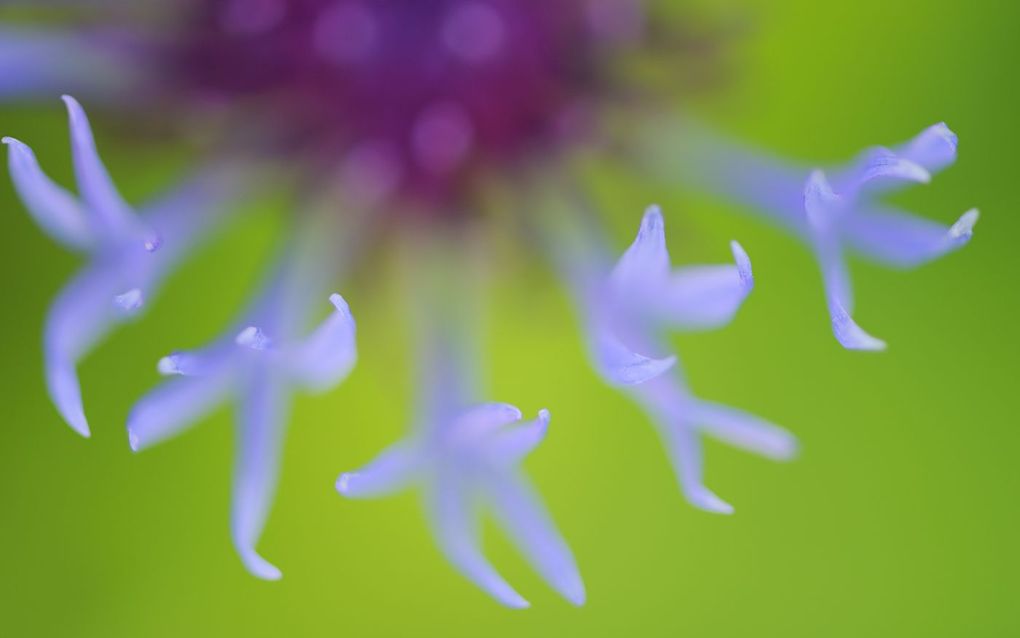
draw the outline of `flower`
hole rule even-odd
[[[528,607],[529,603],[503,579],[481,553],[478,545],[477,510],[479,504],[486,505],[543,578],[573,604],[582,605],[585,599],[585,590],[570,550],[555,528],[530,485],[516,469],[516,465],[541,442],[546,433],[550,417],[548,410],[541,410],[535,420],[521,423],[522,414],[515,406],[499,403],[486,403],[429,417],[408,440],[390,447],[365,467],[339,476],[336,489],[347,498],[370,498],[389,494],[415,482],[420,485],[433,532],[444,554],[465,576],[504,605],[514,608]]]
[[[590,349],[597,368],[607,381],[629,393],[651,416],[667,450],[686,499],[698,508],[717,513],[732,514],[733,508],[703,485],[699,435],[704,433],[775,460],[789,460],[797,451],[796,439],[784,429],[741,411],[694,397],[684,384],[675,355],[667,355],[662,334],[665,328],[697,330],[719,327],[729,322],[754,285],[750,260],[738,242],[730,242],[735,264],[727,266],[697,266],[671,270],[661,209],[651,205],[644,214],[636,239],[610,272],[599,259],[574,266],[573,271],[587,274],[574,278],[576,296],[587,319]]]
[[[296,390],[327,391],[345,378],[355,361],[355,324],[344,298],[329,295],[334,311],[309,334],[308,322],[346,268],[379,235],[407,232],[423,245],[482,221],[493,181],[503,185],[522,206],[544,186],[563,191],[573,154],[631,148],[658,173],[731,197],[771,216],[810,244],[821,264],[833,331],[846,348],[879,349],[884,345],[856,325],[842,251],[849,246],[889,265],[914,266],[961,247],[969,239],[978,212],[968,212],[949,228],[899,213],[876,199],[883,192],[928,179],[956,159],[956,136],[940,124],[894,150],[874,148],[846,167],[812,171],[760,156],[662,112],[664,90],[641,80],[673,65],[685,36],[656,21],[654,8],[637,0],[199,0],[164,8],[159,20],[144,21],[133,3],[114,0],[85,6],[94,27],[4,25],[0,31],[0,100],[73,91],[142,129],[157,121],[159,131],[191,142],[196,157],[231,159],[200,164],[194,176],[135,216],[101,162],[88,120],[78,101],[66,96],[78,198],[47,178],[28,145],[7,137],[10,173],[18,194],[40,227],[62,245],[89,255],[89,265],[57,298],[47,320],[44,349],[48,390],[63,419],[83,436],[89,433],[75,367],[116,324],[140,312],[177,261],[261,181],[252,163],[294,176],[295,218],[268,283],[224,336],[200,350],[168,354],[156,366],[168,379],[137,402],[127,421],[128,442],[135,452],[180,432],[224,402],[238,403],[238,443],[231,523],[234,546],[251,574],[277,580],[281,572],[255,551],[272,502],[290,397]],[[433,292],[409,320],[424,325],[418,410],[411,434],[359,471],[341,474],[336,489],[351,499],[382,495],[413,484],[421,488],[438,545],[457,569],[500,602],[514,608],[528,604],[481,555],[475,522],[484,504],[543,578],[570,602],[583,604],[586,592],[572,555],[518,464],[547,434],[549,411],[528,422],[512,404],[482,402],[464,346],[476,318],[461,311],[474,292],[457,277],[473,270],[463,242],[439,249],[440,275],[420,286]],[[668,331],[712,329],[729,323],[754,285],[750,260],[738,242],[730,243],[734,264],[673,269],[666,248],[662,213],[654,206],[646,211],[636,239],[616,264],[595,220],[541,208],[528,217],[576,297],[594,367],[610,384],[632,396],[653,419],[688,502],[708,511],[730,514],[732,507],[703,485],[700,437],[704,433],[779,461],[793,457],[797,444],[789,432],[742,411],[696,397],[688,389],[666,339]],[[620,116],[651,125],[651,140],[611,126]]]
[[[549,411],[542,409],[535,420],[523,422],[520,409],[505,403],[473,403],[470,367],[463,352],[463,336],[455,337],[450,326],[437,327],[425,335],[421,349],[424,354],[417,418],[413,432],[403,441],[388,448],[362,469],[340,474],[335,486],[340,494],[348,498],[373,498],[387,495],[415,484],[420,487],[431,527],[443,554],[460,572],[501,603],[515,609],[530,605],[501,577],[480,551],[477,526],[480,506],[487,507],[535,569],[555,589],[573,604],[584,604],[585,590],[572,554],[554,526],[535,492],[516,466],[545,438],[550,420]]]
[[[933,174],[951,165],[957,158],[958,137],[943,122],[929,127],[909,141],[892,148],[874,147],[865,151],[847,165],[826,170],[800,168],[748,149],[685,122],[678,122],[670,135],[657,131],[645,138],[646,150],[657,149],[658,157],[672,156],[679,172],[656,167],[657,173],[679,178],[694,188],[705,189],[736,201],[766,215],[809,244],[820,265],[833,332],[841,346],[854,350],[883,350],[886,342],[869,335],[852,319],[853,295],[844,255],[847,248],[885,266],[907,268],[920,266],[968,244],[979,216],[978,209],[970,209],[949,226],[911,215],[878,200],[880,195],[916,184],[928,184]],[[682,136],[687,143],[675,152],[662,148],[662,140]]]
[[[227,171],[211,169],[184,183],[169,195],[146,206],[142,216],[135,215],[117,191],[98,154],[87,117],[76,99],[64,96],[70,119],[72,154],[80,199],[71,195],[43,173],[31,148],[13,137],[2,138],[8,149],[10,175],[21,199],[39,226],[53,239],[70,249],[88,254],[91,262],[58,296],[47,317],[44,340],[47,388],[62,417],[75,431],[87,437],[90,433],[82,403],[75,365],[118,323],[137,315],[149,296],[153,295],[170,269],[200,240],[226,208],[226,202],[238,186],[236,176]]]
[[[138,452],[192,425],[227,400],[233,399],[238,405],[238,457],[235,471],[231,525],[233,543],[249,571],[262,579],[279,580],[282,572],[254,551],[263,528],[277,480],[280,450],[290,397],[295,387],[321,392],[336,386],[349,372],[355,361],[355,323],[345,300],[336,292],[329,297],[335,311],[302,341],[277,341],[270,336],[277,332],[287,335],[287,307],[281,308],[281,292],[271,285],[247,320],[254,322],[237,333],[196,352],[176,352],[158,361],[159,373],[177,377],[159,386],[137,402],[128,419],[127,430],[131,449]]]

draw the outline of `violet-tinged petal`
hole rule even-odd
[[[286,415],[288,398],[274,372],[258,365],[245,380],[239,407],[237,435],[238,451],[233,490],[231,525],[233,542],[244,564],[253,575],[266,580],[278,580],[282,575],[280,570],[260,556],[255,548],[264,527],[278,479],[282,431]]]
[[[403,489],[416,478],[421,467],[420,450],[406,443],[398,443],[385,450],[366,466],[355,471],[341,474],[337,479],[336,488],[339,493],[348,498],[375,498],[389,495]]]
[[[687,501],[700,509],[717,514],[732,514],[734,510],[732,506],[706,487],[703,482],[703,452],[698,433],[687,421],[675,420],[664,425],[667,450],[680,484],[681,489]]]
[[[206,416],[227,399],[234,383],[234,371],[228,362],[220,362],[219,367],[205,363],[206,374],[195,376],[182,376],[170,380],[153,389],[136,403],[129,414],[126,427],[131,450],[139,451],[176,435],[193,425]],[[184,369],[190,368],[186,363]]]
[[[151,230],[143,230],[140,222],[119,193],[99,156],[88,118],[81,106],[73,97],[64,94],[63,99],[67,108],[71,135],[72,157],[79,193],[105,235],[110,238],[121,239],[136,236],[142,241],[147,250],[155,250],[161,241]]]
[[[978,209],[972,209],[963,214],[954,224],[948,227],[936,222],[898,211],[891,208],[874,206],[860,211],[845,221],[844,230],[848,245],[871,258],[888,265],[907,268],[919,266],[964,246],[971,239],[973,228],[979,217]]]
[[[735,241],[730,244],[736,264],[731,266],[696,266],[675,270],[671,276],[668,285],[661,294],[650,300],[656,317],[661,322],[676,328],[689,329],[704,329],[722,326],[729,322],[753,288],[754,282],[749,258],[741,246]]]
[[[49,310],[44,331],[44,344],[47,386],[52,399],[63,419],[75,430],[84,436],[89,436],[89,428],[84,414],[76,368],[78,363],[98,341],[105,337],[117,319],[117,311],[111,300],[116,292],[119,281],[106,268],[93,266],[80,273],[61,291]]]
[[[356,361],[356,325],[348,305],[341,295],[334,293],[329,298],[335,310],[303,343],[286,351],[289,371],[295,380],[307,388],[316,391],[323,391],[336,385],[349,373]]]
[[[488,497],[495,516],[514,543],[544,580],[571,603],[579,606],[584,604],[586,596],[585,588],[571,551],[551,521],[548,514],[530,486],[522,478],[511,475],[501,475],[488,479]]]
[[[820,170],[814,170],[809,175],[803,189],[803,207],[810,227],[814,234],[824,234],[834,231],[837,222],[846,210],[846,204],[843,198],[835,192],[824,171]]]
[[[477,514],[467,495],[463,493],[462,477],[451,476],[441,470],[436,484],[427,490],[426,500],[431,524],[440,549],[450,562],[466,577],[505,606],[517,609],[526,608],[531,605],[511,586],[499,574],[483,555],[479,547],[477,524]]]
[[[473,443],[477,441],[479,437],[489,434],[500,428],[519,421],[523,415],[517,407],[506,403],[490,402],[471,407],[454,420],[451,431],[456,433],[456,439]]]
[[[848,184],[845,190],[856,194],[866,192],[872,193],[917,183],[925,184],[931,182],[931,173],[921,165],[886,148],[877,147],[867,151],[853,171],[852,183]]]
[[[886,349],[887,344],[883,341],[868,334],[854,321],[845,308],[837,299],[830,296],[829,305],[832,329],[837,340],[843,347],[853,350],[878,351]]]
[[[536,419],[503,428],[493,433],[486,446],[490,451],[489,455],[491,462],[501,466],[517,465],[526,456],[535,449],[544,438],[547,432],[550,419],[549,410],[541,409]]]
[[[676,356],[650,357],[634,351],[621,342],[614,332],[606,324],[599,322],[591,330],[590,340],[592,353],[596,367],[603,378],[609,383],[622,386],[638,385],[660,376],[676,364]]]
[[[698,430],[692,420],[691,405],[693,401],[676,375],[666,375],[639,386],[635,386],[631,391],[653,418],[672,464],[681,489],[688,502],[701,509],[714,513],[731,514],[734,508],[716,495],[703,484],[702,449]]]
[[[798,445],[795,437],[784,429],[749,413],[724,405],[698,400],[692,406],[691,421],[716,438],[735,446],[771,459],[783,461],[793,458],[797,454]]]
[[[658,286],[668,276],[670,264],[665,240],[664,225],[661,209],[654,205],[646,210],[640,225],[638,233],[634,241],[617,263],[610,277],[611,285],[622,291],[633,289],[644,291]]]
[[[19,197],[38,225],[52,238],[67,247],[76,250],[90,250],[94,244],[94,235],[80,206],[74,196],[51,180],[41,169],[31,148],[18,140],[5,136],[2,141],[8,146],[8,158],[10,175]]]
[[[897,149],[899,155],[923,167],[931,173],[937,172],[949,166],[955,161],[957,154],[958,140],[957,135],[943,122],[929,127],[914,138]]]

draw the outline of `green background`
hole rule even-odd
[[[516,612],[499,607],[447,565],[429,538],[415,494],[368,502],[345,502],[332,488],[338,471],[357,467],[402,433],[411,411],[407,300],[385,256],[361,270],[343,289],[359,320],[361,361],[351,379],[327,396],[299,399],[288,436],[279,495],[259,549],[285,572],[280,583],[260,582],[244,572],[229,543],[227,518],[233,444],[229,411],[156,448],[134,456],[122,426],[131,402],[157,381],[153,363],[170,349],[197,345],[223,328],[256,279],[282,224],[269,201],[186,263],[142,322],[125,327],[83,364],[82,375],[94,438],[84,441],[61,423],[43,393],[39,335],[47,304],[78,264],[35,229],[4,179],[0,185],[0,340],[0,553],[0,636],[178,636],[182,635],[713,636],[1011,635],[1020,633],[1017,537],[1020,433],[1016,410],[1018,358],[1015,237],[1020,230],[1016,170],[1020,4],[1003,1],[863,1],[827,4],[808,0],[734,4],[750,28],[735,44],[732,85],[695,101],[694,110],[726,130],[790,156],[821,161],[844,159],[866,145],[900,141],[943,119],[961,136],[959,164],[897,200],[929,217],[948,222],[973,205],[983,209],[974,240],[966,249],[913,273],[854,262],[859,322],[891,345],[881,356],[841,351],[830,334],[815,264],[800,244],[760,221],[613,168],[594,168],[592,192],[624,246],[650,200],[664,204],[671,248],[677,262],[725,261],[727,240],[738,237],[754,261],[758,287],[732,325],[720,331],[676,338],[694,388],[702,396],[744,408],[791,428],[803,443],[800,459],[780,465],[711,442],[707,446],[707,483],[737,508],[733,517],[707,515],[684,503],[654,432],[635,405],[601,383],[586,363],[569,300],[538,258],[501,251],[486,325],[490,398],[517,403],[527,414],[548,406],[554,415],[549,437],[526,464],[579,561],[590,598],[580,610],[557,598],[497,533],[486,533],[486,552],[534,607]],[[0,107],[0,132],[25,139],[62,180],[69,177],[64,118],[57,101],[41,107]],[[170,151],[106,143],[108,164],[134,202],[170,178],[182,159]],[[96,116],[101,139],[117,124]]]

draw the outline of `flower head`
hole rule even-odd
[[[498,574],[481,552],[479,545],[478,519],[481,507],[488,508],[522,553],[549,584],[572,603],[579,605],[585,601],[585,590],[572,555],[534,491],[516,466],[545,438],[550,418],[548,410],[541,410],[536,419],[522,423],[522,414],[515,406],[499,403],[464,405],[452,387],[463,383],[452,378],[433,383],[433,395],[428,398],[415,430],[408,439],[385,450],[378,457],[360,470],[340,474],[335,487],[346,498],[373,498],[387,495],[414,484],[420,487],[434,536],[447,559],[469,579],[505,606],[516,608],[529,607],[529,603]]]
[[[803,168],[752,151],[686,123],[679,123],[675,129],[687,143],[671,150],[662,149],[660,139],[674,139],[657,131],[647,139],[646,149],[658,148],[656,156],[679,159],[668,163],[670,167],[680,166],[680,172],[668,174],[698,189],[706,189],[737,201],[770,217],[806,242],[814,252],[821,269],[833,333],[844,348],[858,350],[884,350],[886,343],[862,330],[852,318],[854,301],[844,253],[849,249],[879,263],[900,268],[917,267],[968,244],[979,215],[977,209],[968,210],[952,224],[945,225],[912,215],[880,200],[881,195],[916,184],[927,184],[935,173],[951,165],[957,157],[958,138],[943,122],[929,127],[909,141],[892,148],[876,147],[867,150],[848,165],[831,169]],[[656,172],[662,174],[665,163],[655,163]]]
[[[735,240],[730,246],[735,264],[726,266],[698,266],[672,270],[666,244],[662,212],[654,205],[645,212],[636,239],[609,273],[599,260],[578,268],[590,270],[588,277],[575,279],[578,297],[587,320],[592,357],[603,378],[629,393],[651,416],[666,447],[686,499],[699,508],[718,513],[731,513],[733,508],[703,485],[700,434],[708,434],[737,446],[776,460],[787,460],[796,453],[796,439],[782,428],[736,409],[699,399],[690,393],[676,367],[677,359],[664,344],[663,331],[670,328],[694,330],[718,327],[729,323],[754,284],[749,256]]]
[[[226,400],[237,402],[237,455],[231,521],[233,542],[246,567],[257,577],[273,580],[280,578],[280,571],[254,551],[267,516],[277,479],[279,460],[290,397],[295,387],[319,392],[332,388],[346,376],[355,362],[355,325],[346,302],[338,293],[329,297],[335,311],[303,340],[275,340],[272,336],[274,328],[287,334],[274,307],[282,300],[271,287],[255,312],[247,318],[267,326],[267,332],[257,325],[250,325],[200,351],[172,353],[158,362],[159,373],[174,377],[138,401],[128,418],[127,429],[131,449],[138,451],[176,434],[201,419]]]
[[[6,137],[11,178],[21,199],[39,227],[60,244],[89,256],[89,265],[62,291],[50,309],[45,328],[46,374],[48,390],[63,419],[84,437],[90,434],[82,403],[76,371],[77,362],[117,324],[137,314],[171,269],[219,215],[236,186],[236,177],[225,171],[210,170],[187,181],[168,196],[146,206],[141,215],[136,215],[117,191],[98,154],[87,116],[75,99],[65,96],[70,121],[72,156],[80,197],[76,197],[52,181],[41,169],[31,148],[17,139]]]

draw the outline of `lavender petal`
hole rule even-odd
[[[311,390],[322,391],[331,388],[341,381],[352,369],[356,361],[355,322],[346,301],[338,294],[334,293],[329,298],[335,310],[305,341],[285,354],[288,359],[288,369],[294,380]]]
[[[341,474],[336,483],[336,488],[339,493],[348,498],[375,498],[390,495],[407,487],[417,476],[421,467],[420,451],[407,444],[396,444],[385,450],[367,465],[355,471]]]
[[[735,241],[730,244],[736,264],[731,266],[698,266],[679,269],[674,271],[664,292],[652,300],[655,315],[662,322],[675,328],[690,329],[707,329],[721,326],[729,323],[754,286],[750,261],[741,246]]]
[[[920,266],[964,246],[969,241],[978,218],[978,212],[975,208],[968,211],[949,227],[926,219],[904,213],[888,207],[873,206],[860,212],[845,221],[844,228],[846,240],[849,246],[875,260],[890,266],[908,268]]]
[[[227,399],[234,384],[234,372],[228,361],[195,363],[178,361],[171,364],[175,366],[171,373],[183,375],[167,381],[154,389],[137,402],[130,412],[126,426],[130,447],[135,451],[139,451],[178,434],[206,416]],[[187,372],[193,373],[200,369],[201,373],[183,377]]]
[[[441,550],[447,558],[462,574],[503,605],[517,609],[526,608],[531,605],[511,586],[499,574],[484,556],[479,548],[477,524],[477,513],[460,487],[456,477],[441,475],[425,496],[434,535]]]
[[[79,193],[107,237],[121,239],[139,234],[139,223],[131,209],[119,193],[101,159],[98,153],[88,118],[80,104],[72,96],[64,95],[63,99],[67,108],[71,135],[72,156]],[[142,241],[151,242],[155,239],[147,238]]]
[[[558,592],[574,605],[583,605],[586,598],[585,588],[571,551],[557,530],[544,507],[528,483],[519,477],[503,475],[489,480],[487,493],[490,504],[501,525],[537,572]]]
[[[19,197],[38,225],[52,238],[69,248],[83,251],[91,249],[94,244],[94,235],[80,206],[74,196],[51,180],[41,169],[31,148],[14,138],[4,136],[3,141],[8,147],[9,172]]]
[[[796,454],[798,445],[796,438],[786,430],[749,413],[727,406],[701,400],[697,400],[692,406],[690,419],[703,430],[716,438],[743,449],[779,461],[791,460]]]
[[[278,580],[282,575],[279,569],[260,556],[255,548],[264,527],[278,479],[282,433],[288,401],[279,379],[274,378],[274,373],[263,366],[257,366],[241,389],[241,403],[239,407],[237,440],[238,450],[234,479],[231,522],[232,539],[242,561],[250,573],[265,580]]]

